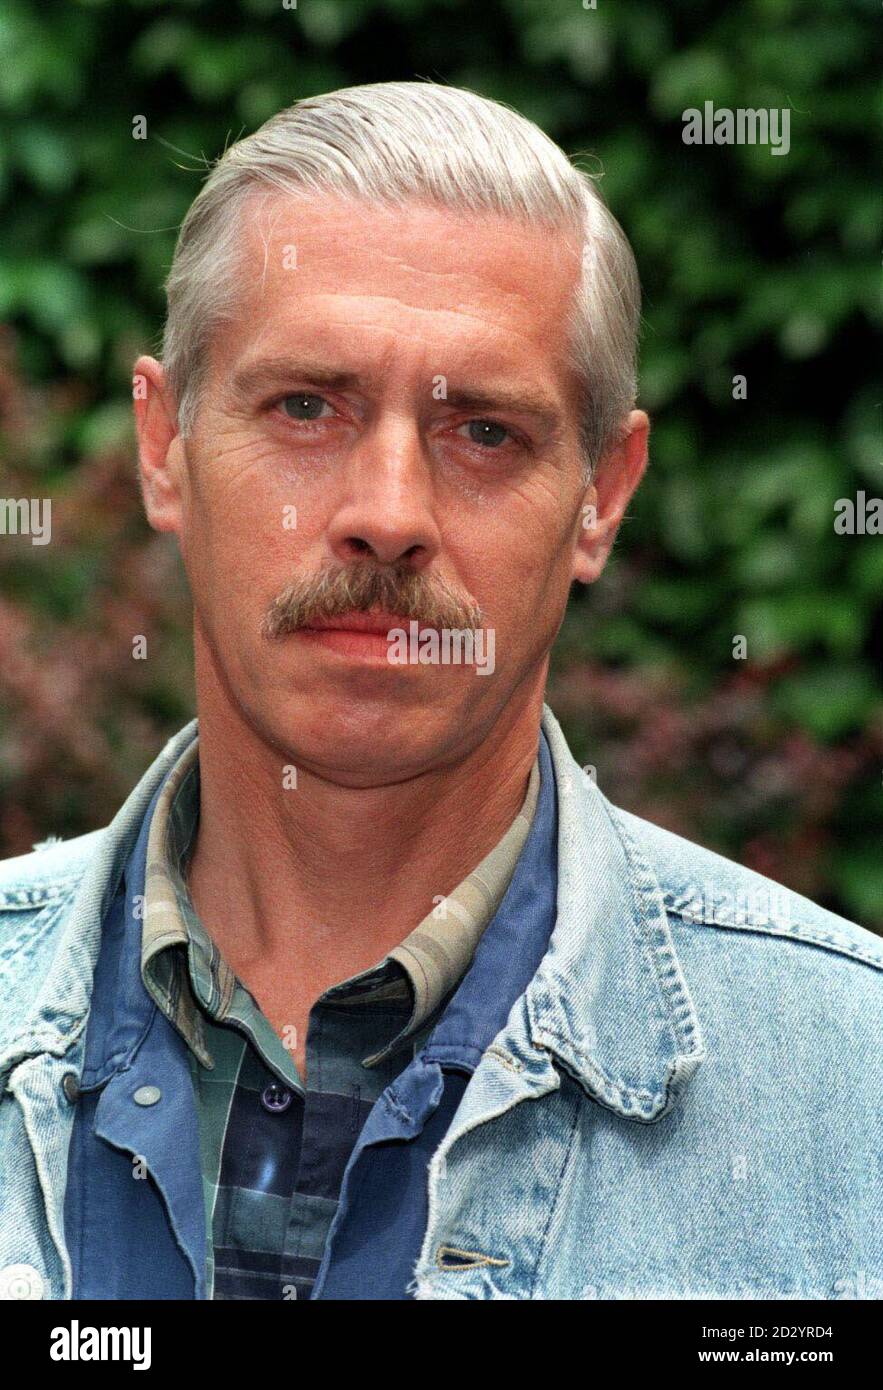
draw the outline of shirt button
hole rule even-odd
[[[147,1085],[138,1088],[133,1095],[134,1102],[139,1106],[148,1107],[155,1105],[161,1098],[161,1091],[157,1086]]]
[[[271,1113],[282,1113],[288,1109],[292,1100],[292,1094],[290,1090],[282,1085],[277,1081],[273,1081],[264,1088],[261,1097],[261,1103],[266,1110]]]
[[[80,1096],[80,1089],[77,1075],[73,1072],[67,1072],[62,1079],[62,1087],[63,1093],[68,1102],[72,1104],[76,1102]]]
[[[42,1300],[44,1291],[44,1281],[37,1269],[27,1264],[18,1264],[8,1266],[0,1270],[0,1300]]]

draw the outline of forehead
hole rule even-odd
[[[569,377],[569,319],[580,268],[581,246],[577,234],[528,225],[493,213],[462,213],[416,203],[393,209],[340,198],[255,194],[243,206],[234,321],[221,337],[223,356],[238,368],[250,358],[307,345],[335,350],[348,366],[375,362],[383,371],[409,364],[439,371],[476,367],[491,354],[496,369],[532,370],[533,375]]]

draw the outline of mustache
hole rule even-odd
[[[381,566],[372,561],[361,560],[344,567],[329,567],[312,576],[292,579],[270,604],[262,622],[261,634],[271,639],[279,638],[309,625],[316,619],[338,617],[351,612],[365,612],[376,609],[419,621],[424,626],[436,629],[476,630],[484,624],[484,613],[470,596],[460,594],[440,576],[414,572],[407,562]]]

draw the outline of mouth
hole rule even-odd
[[[388,634],[395,628],[408,632],[411,619],[397,614],[376,611],[364,612],[353,612],[329,618],[316,618],[297,630],[297,634],[312,644],[316,644],[350,658],[371,664],[389,664],[390,643]]]

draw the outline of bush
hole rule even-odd
[[[73,3],[61,8],[7,0],[0,26],[7,61],[0,72],[0,177],[5,245],[0,276],[0,314],[8,325],[1,378],[6,494],[53,496],[57,542],[45,550],[7,536],[0,545],[0,851],[18,853],[49,833],[74,834],[110,816],[154,751],[193,709],[186,598],[170,545],[145,529],[133,472],[128,392],[134,354],[157,343],[175,228],[197,190],[201,161],[296,98],[349,83],[421,76],[467,86],[513,104],[588,163],[634,244],[645,288],[641,403],[654,415],[653,466],[633,505],[607,577],[591,592],[574,595],[557,653],[550,696],[578,753],[614,800],[756,867],[875,927],[883,929],[881,619],[883,540],[834,534],[835,500],[881,490],[880,391],[873,374],[881,229],[879,95],[873,42],[879,10],[870,1],[749,0],[739,5],[642,0],[587,9],[577,0],[306,0],[289,10],[275,0]],[[759,146],[686,146],[681,139],[683,110],[704,104],[789,109],[791,150],[782,158]],[[147,635],[152,660],[131,661],[132,633]],[[745,377],[747,398],[734,397],[734,377]]]

